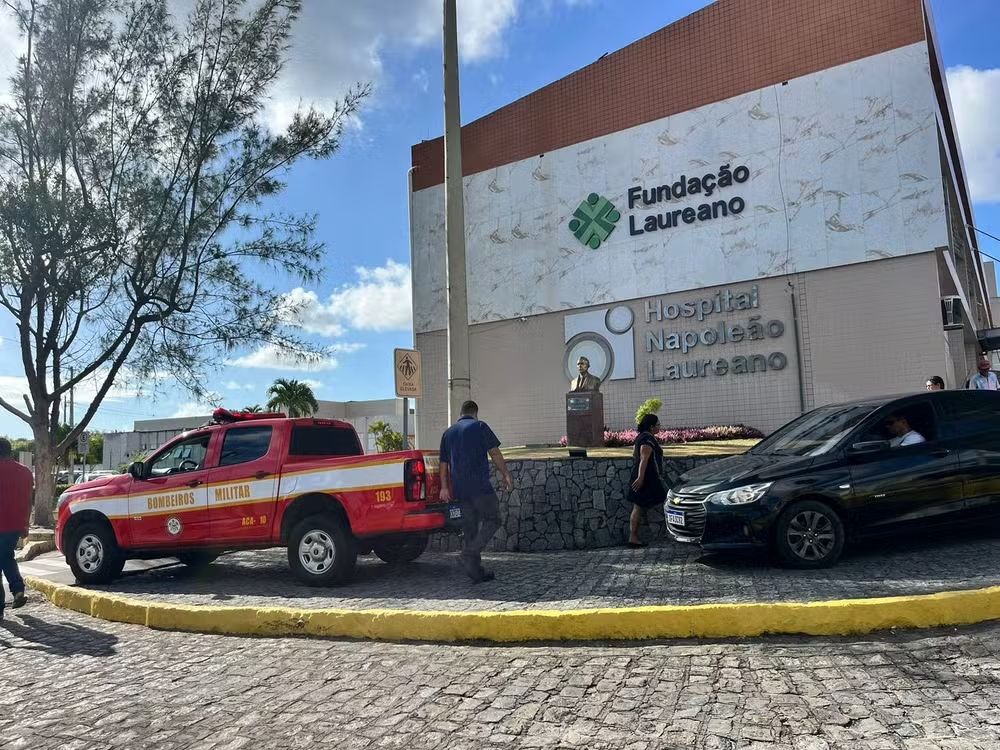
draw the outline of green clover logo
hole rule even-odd
[[[596,250],[613,233],[617,221],[621,218],[621,214],[609,200],[595,193],[591,193],[586,200],[579,205],[569,223],[569,227],[579,241],[589,247]]]

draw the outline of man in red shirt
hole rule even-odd
[[[33,476],[31,471],[13,458],[11,443],[7,440],[0,437],[0,569],[7,580],[14,598],[12,608],[22,607],[26,602],[24,581],[21,576],[14,556],[17,540],[21,537],[27,535],[33,492]],[[0,620],[2,620],[5,600],[3,587],[0,581]]]

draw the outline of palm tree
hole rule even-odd
[[[267,391],[267,395],[271,397],[267,403],[267,409],[272,410],[282,410],[290,417],[298,417],[311,416],[319,409],[319,405],[310,386],[302,381],[279,378],[274,381]]]
[[[253,405],[246,406],[241,410],[245,413],[260,413],[264,410],[262,408],[258,403]]]

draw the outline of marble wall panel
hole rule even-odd
[[[504,320],[715,285],[922,252],[948,244],[934,97],[926,46],[916,44],[511,164],[466,177],[466,226],[470,323]],[[446,327],[443,185],[414,194],[413,253],[415,328],[420,333]],[[746,183],[717,191],[713,196],[695,195],[629,210],[628,188],[670,185],[680,178],[716,173],[722,164],[748,166],[752,175]],[[622,215],[610,237],[595,251],[580,244],[567,227],[575,209],[593,191],[609,199]],[[629,217],[641,228],[646,216],[738,197],[747,205],[742,213],[631,236]]]

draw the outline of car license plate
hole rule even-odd
[[[455,519],[460,519],[462,516],[461,507],[454,506],[449,508],[449,518],[454,520]]]
[[[681,527],[686,526],[685,517],[685,513],[682,511],[667,511],[667,519],[668,523]]]

